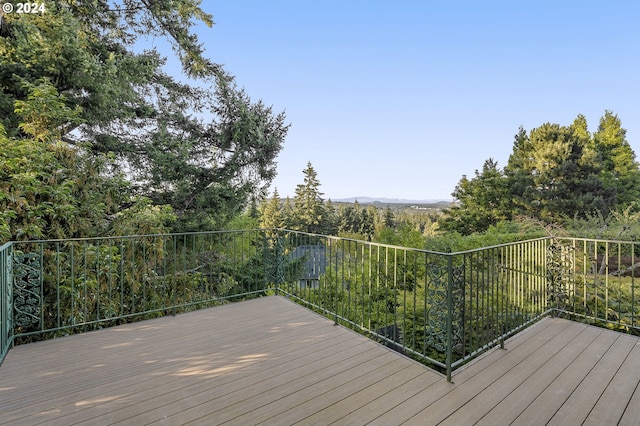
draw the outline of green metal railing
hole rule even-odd
[[[326,236],[287,231],[282,233],[275,244],[284,259],[279,289],[281,293],[325,314],[340,323],[362,332],[401,352],[442,369],[450,378],[452,370],[549,312],[547,304],[545,258],[547,239],[541,239],[457,253],[442,253]]]
[[[640,260],[640,242],[601,240],[570,238],[555,238],[554,242],[555,252],[555,263],[548,268],[550,272],[549,287],[553,294],[552,307],[556,314],[572,319],[578,320],[624,332],[640,335],[640,313],[638,303]]]
[[[82,331],[214,305],[230,299],[253,297],[264,294],[266,289],[264,237],[261,231],[218,232],[21,242],[13,243],[13,339],[18,342],[24,342]]]
[[[458,322],[457,327],[461,336],[460,343],[453,345],[454,356],[451,360],[450,368],[454,369],[486,350],[499,344],[504,347],[504,340],[549,313],[546,279],[546,258],[549,240],[543,238],[460,252],[451,254],[452,264],[451,275],[460,277],[456,280],[457,296],[454,292],[453,299],[458,308],[452,310],[453,316]]]
[[[560,238],[544,238],[454,253],[443,253],[280,229],[253,230],[45,241],[15,242],[0,247],[0,283],[2,326],[1,348],[3,358],[11,345],[215,305],[223,302],[276,293],[294,300],[417,360],[440,368],[451,379],[452,371],[545,315],[552,314],[639,334],[635,271],[640,266],[639,243]]]
[[[9,243],[0,246],[0,366],[13,342],[12,304],[13,298],[12,292],[13,288],[12,283],[12,245]]]

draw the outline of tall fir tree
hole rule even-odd
[[[297,185],[295,192],[294,203],[294,213],[295,229],[311,233],[324,233],[323,225],[325,224],[326,212],[323,203],[322,194],[319,189],[320,185],[316,172],[309,161],[307,167],[303,170],[304,178],[304,183]]]

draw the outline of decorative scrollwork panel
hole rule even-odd
[[[15,326],[26,329],[38,328],[40,324],[42,300],[41,287],[41,264],[39,256],[35,253],[27,253],[15,252],[13,266],[14,288],[13,295],[14,321]]]
[[[446,352],[447,342],[448,299],[448,268],[437,265],[430,265],[428,269],[430,284],[427,289],[427,297],[429,301],[426,318],[426,344],[442,353]],[[462,353],[464,338],[463,314],[464,300],[464,266],[452,267],[451,273],[452,285],[451,303],[452,309],[451,313],[452,331],[452,352]]]

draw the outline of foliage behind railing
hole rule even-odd
[[[336,321],[372,336],[390,347],[420,360],[440,367],[450,375],[452,369],[499,342],[532,321],[547,313],[545,262],[546,239],[541,239],[458,253],[441,253],[327,236],[287,231],[274,239],[272,245],[278,247],[284,269],[278,289],[284,294],[330,316]]]
[[[600,240],[573,238],[555,238],[554,243],[557,254],[555,278],[548,281],[556,295],[552,307],[558,315],[633,334],[640,335],[640,311],[638,306],[640,265],[640,242]]]
[[[0,287],[2,324],[0,346],[3,358],[13,341],[20,343],[215,305],[226,301],[263,295],[273,291],[295,300],[402,353],[442,369],[451,379],[451,371],[543,316],[550,313],[639,334],[635,271],[640,266],[639,243],[559,238],[544,238],[455,253],[443,253],[286,230],[254,230],[117,237],[10,243],[0,247]]]
[[[216,232],[23,242],[13,243],[14,257],[13,323],[14,338],[19,342],[43,338],[50,334],[61,335],[87,330],[214,305],[229,299],[251,297],[265,293],[265,251],[263,233],[259,231]]]

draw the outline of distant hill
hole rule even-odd
[[[380,197],[352,197],[341,199],[331,199],[335,202],[352,203],[356,201],[361,204],[408,204],[425,205],[442,204],[447,205],[451,204],[452,200],[436,199],[419,200],[401,199],[390,198]]]
[[[378,208],[385,208],[389,207],[393,210],[403,210],[407,209],[424,210],[442,210],[450,207],[454,200],[431,199],[425,200],[395,199],[380,197],[350,197],[341,199],[331,200],[333,203],[340,204],[353,204],[356,200],[361,205],[372,205]]]

